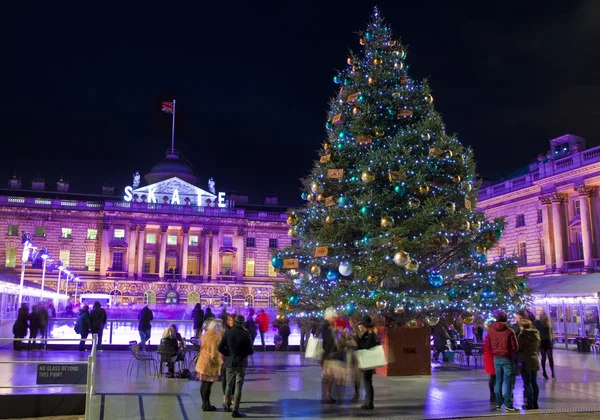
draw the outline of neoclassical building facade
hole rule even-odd
[[[504,217],[507,225],[498,246],[488,254],[489,261],[504,255],[514,255],[519,258],[521,273],[566,273],[596,271],[600,251],[600,242],[598,238],[600,233],[598,191],[600,183],[600,147],[587,149],[583,138],[572,135],[565,135],[550,141],[551,151],[539,155],[537,163],[530,165],[528,172],[517,177],[480,189],[478,208],[484,211],[488,219]]]
[[[141,178],[137,172],[131,185],[118,192],[109,186],[103,187],[103,194],[70,194],[68,184],[61,179],[51,191],[41,179],[33,180],[29,189],[16,177],[9,179],[8,188],[0,191],[0,224],[5,233],[0,245],[0,259],[3,273],[20,275],[22,251],[21,236],[24,231],[30,233],[33,245],[39,249],[47,249],[56,266],[59,262],[80,277],[80,285],[72,281],[67,285],[63,275],[60,291],[74,295],[76,285],[79,293],[97,293],[110,294],[123,305],[138,303],[186,303],[190,305],[200,301],[204,304],[265,307],[271,304],[271,291],[278,274],[271,264],[271,250],[286,247],[291,241],[287,234],[286,209],[277,205],[277,197],[267,197],[261,205],[248,205],[247,196],[217,192],[212,177],[208,183],[208,191],[200,188],[198,178],[191,166],[179,153],[172,151],[144,177],[147,185],[141,185]],[[33,263],[26,264],[26,279],[40,283],[42,270]],[[56,290],[59,270],[46,273],[45,286]]]

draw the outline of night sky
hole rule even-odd
[[[131,183],[132,172],[147,173],[170,146],[171,116],[161,112],[161,101],[177,99],[175,146],[193,163],[205,189],[208,177],[214,177],[218,190],[248,192],[252,202],[261,202],[265,194],[276,193],[284,205],[299,205],[299,179],[307,174],[325,136],[324,126],[328,100],[339,88],[332,81],[336,68],[344,68],[348,49],[359,50],[357,31],[364,29],[375,5],[408,47],[409,77],[430,79],[437,111],[441,111],[449,133],[458,133],[460,140],[474,148],[480,175],[495,179],[526,166],[549,148],[548,140],[570,132],[586,138],[588,147],[600,144],[600,78],[596,76],[600,63],[600,1],[498,0],[449,2],[435,1],[282,1],[238,2],[140,2],[133,7],[127,1],[90,5],[85,2],[10,2],[3,6],[0,119],[2,146],[0,176],[5,180],[16,171],[28,188],[32,177],[42,174],[52,190],[60,175],[71,182],[71,191],[99,193],[101,184],[109,180],[120,188]]]

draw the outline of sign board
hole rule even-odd
[[[283,268],[286,269],[297,269],[299,266],[299,260],[297,259],[284,259],[283,262]]]
[[[343,178],[344,169],[328,169],[327,177],[331,179],[339,179]]]
[[[320,163],[325,163],[329,162],[331,158],[331,154],[327,154],[320,157]]]
[[[361,145],[370,145],[372,142],[372,137],[368,136],[358,136],[356,139],[356,144]]]
[[[87,380],[87,373],[88,367],[87,363],[75,364],[47,363],[37,364],[37,384],[70,384],[85,385]]]
[[[321,247],[317,247],[315,253],[315,257],[323,257],[328,255],[328,247],[326,246],[319,246]]]

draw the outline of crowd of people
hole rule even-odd
[[[56,313],[52,302],[42,302],[31,307],[31,312],[28,303],[22,303],[17,313],[17,318],[13,326],[13,333],[15,340],[13,343],[13,349],[16,351],[29,350],[30,351],[38,349],[37,338],[44,339],[48,337],[48,326],[50,317],[55,317]],[[29,341],[28,346],[24,348],[22,340],[29,334]],[[39,349],[44,350],[46,342],[42,340],[39,345]]]

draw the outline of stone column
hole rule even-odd
[[[546,273],[551,273],[554,271],[555,257],[553,238],[552,209],[552,198],[550,195],[546,195],[539,198],[542,204],[543,236],[545,265],[546,267]]]
[[[238,240],[237,246],[236,259],[237,267],[236,272],[237,270],[237,283],[243,283],[243,276],[245,275],[244,258],[245,236],[245,231],[241,227],[238,231],[237,242]]]
[[[138,253],[137,272],[137,276],[138,280],[142,280],[143,276],[144,262],[145,234],[145,225],[138,225],[139,234],[138,237]]]
[[[566,200],[566,195],[558,193],[554,193],[552,196],[552,208],[553,230],[555,254],[556,268],[557,271],[562,272],[564,263],[564,248],[565,248],[563,236],[563,221],[562,210],[563,204]]]
[[[211,265],[212,279],[216,280],[219,274],[219,265],[220,267],[219,260],[219,248],[221,241],[221,232],[217,229],[212,230],[212,244],[211,261]]]
[[[100,278],[106,278],[107,267],[110,263],[110,223],[102,223],[102,242],[100,264]]]
[[[160,281],[165,281],[165,270],[166,258],[167,236],[167,232],[168,226],[164,225],[160,227],[161,233],[160,253],[159,260],[159,277]]]
[[[183,232],[183,239],[181,257],[181,279],[184,280],[187,278],[188,260],[189,233],[190,227],[188,226],[183,226],[182,230]]]
[[[210,252],[210,241],[211,235],[206,229],[202,231],[202,235],[204,239],[203,249],[202,251],[203,255],[202,260],[202,272],[204,281],[210,282],[210,276],[209,278],[210,270],[209,262]]]
[[[590,198],[593,192],[593,187],[581,186],[576,189],[579,194],[580,208],[580,214],[584,263],[584,269],[587,271],[593,271],[594,267],[593,260],[593,228],[591,215]]]
[[[137,225],[130,225],[130,236],[128,241],[127,262],[127,278],[132,279],[135,271],[135,258],[137,237]]]

